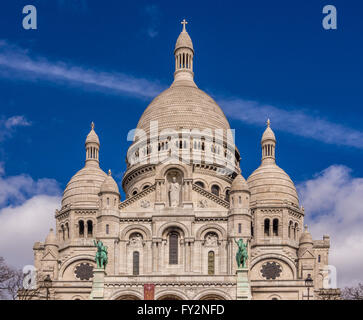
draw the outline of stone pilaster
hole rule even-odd
[[[237,292],[236,294],[237,300],[251,300],[252,296],[251,295],[251,290],[249,281],[248,276],[248,268],[238,268],[236,272],[237,272]]]
[[[95,268],[93,273],[94,273],[92,288],[92,290],[90,296],[90,300],[103,300],[104,298],[104,278],[106,274],[105,270],[100,268]]]

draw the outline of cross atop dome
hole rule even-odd
[[[268,118],[266,123],[268,128],[269,126],[270,128],[270,119]]]
[[[183,26],[183,30],[181,31],[186,32],[186,24],[188,24],[188,23],[184,18],[183,21],[181,23]]]

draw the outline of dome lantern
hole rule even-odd
[[[182,31],[179,36],[176,43],[174,52],[175,60],[174,85],[179,83],[179,81],[187,81],[195,85],[193,80],[194,76],[193,69],[193,64],[194,50],[191,38],[186,30],[186,25],[188,22],[184,19],[181,23],[183,27]]]
[[[86,154],[86,167],[89,166],[94,166],[99,167],[99,152],[100,144],[98,136],[94,130],[94,122],[92,122],[91,125],[91,130],[87,136],[85,144]]]
[[[264,132],[261,140],[262,156],[262,164],[273,163],[275,163],[275,153],[276,139],[273,131],[270,126],[270,119],[268,119],[266,123],[267,127]]]

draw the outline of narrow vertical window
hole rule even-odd
[[[66,230],[66,235],[68,240],[69,238],[69,233],[70,235],[69,230],[69,225],[67,222],[65,226]]]
[[[215,255],[213,251],[209,251],[208,254],[208,275],[214,275],[215,273]]]
[[[278,223],[279,223],[278,219],[274,219],[273,222],[273,234],[274,236],[278,236]]]
[[[238,225],[238,233],[241,233],[242,229],[241,231],[242,227],[240,222]]]
[[[254,234],[254,228],[252,220],[251,222],[251,235],[253,238]]]
[[[92,236],[93,234],[93,224],[91,220],[88,220],[87,223],[87,234],[88,236]]]
[[[321,261],[321,255],[318,255],[318,263],[322,262]]]
[[[178,264],[178,234],[176,233],[171,233],[169,236],[169,264]]]
[[[270,221],[269,219],[265,219],[264,222],[264,235],[266,236],[270,236]]]
[[[298,233],[297,235],[298,231],[298,225],[299,224],[295,223],[294,232],[294,240],[297,240]]]
[[[106,224],[106,234],[109,234],[109,226],[110,225]]]
[[[64,225],[61,226],[62,232],[62,238],[64,242],[65,239],[65,230]]]
[[[82,220],[80,220],[78,224],[79,224],[79,236],[82,237],[84,236],[84,221]]]
[[[139,275],[139,253],[138,251],[134,251],[133,254],[133,275]]]

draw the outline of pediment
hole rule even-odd
[[[301,259],[315,259],[315,257],[313,253],[308,249],[307,249],[298,257]]]
[[[137,211],[137,210],[144,211],[150,211],[154,208],[155,194],[155,185],[152,186],[133,196],[127,199],[120,204],[119,207],[122,211],[128,210]]]
[[[223,210],[229,209],[229,203],[226,201],[217,196],[202,188],[198,186],[193,184],[192,191],[193,189],[192,199],[196,209],[201,209],[216,208],[225,209]]]
[[[57,258],[55,254],[52,252],[54,251],[48,250],[44,255],[42,258],[42,261],[51,260],[56,260]]]

